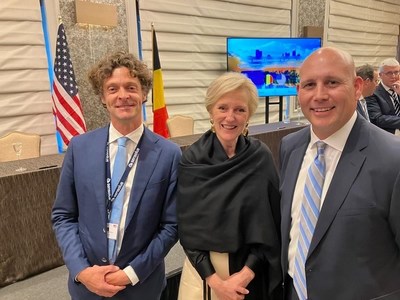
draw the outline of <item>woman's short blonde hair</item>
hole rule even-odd
[[[215,79],[209,86],[206,93],[205,103],[207,111],[210,113],[212,108],[218,100],[226,94],[233,91],[238,90],[243,90],[247,93],[248,97],[249,118],[254,114],[257,108],[259,99],[258,98],[257,88],[255,86],[252,81],[242,74],[237,72],[227,72]]]

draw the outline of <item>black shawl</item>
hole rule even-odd
[[[278,231],[280,219],[279,214],[279,196],[278,177],[270,150],[261,142],[253,138],[246,138],[240,135],[236,148],[236,155],[229,159],[214,132],[208,131],[183,154],[179,170],[177,201],[179,232],[180,242],[184,248],[210,251],[234,253],[246,245],[258,245],[275,253],[279,251],[279,238]]]

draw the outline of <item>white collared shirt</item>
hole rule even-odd
[[[120,251],[125,231],[127,212],[128,212],[129,202],[130,197],[134,178],[136,171],[138,158],[132,167],[129,173],[125,182],[125,196],[124,194],[122,213],[119,226],[117,244],[117,256]],[[115,158],[118,148],[118,144],[117,139],[124,136],[116,130],[114,126],[110,123],[109,132],[109,141],[110,161],[110,165],[111,175],[112,175]],[[129,134],[125,135],[128,139],[126,146],[127,152],[127,161],[130,159],[144,131],[143,124],[135,130]],[[123,270],[127,275],[131,281],[134,286],[139,280],[137,275],[130,265]]]
[[[304,188],[307,175],[307,171],[317,154],[316,142],[320,140],[318,138],[314,133],[310,125],[311,138],[303,159],[302,165],[300,169],[293,197],[291,212],[292,222],[290,232],[290,239],[288,255],[289,268],[288,272],[291,277],[293,277],[294,271],[294,263],[296,254],[299,235],[300,210],[304,195]],[[349,135],[357,118],[357,111],[353,115],[350,119],[342,128],[326,139],[321,141],[326,142],[325,155],[326,172],[321,199],[321,209],[323,209],[323,205],[327,191],[329,187],[338,163]]]

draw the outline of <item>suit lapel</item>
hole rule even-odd
[[[368,144],[367,122],[359,116],[349,136],[331,182],[324,201],[309,250],[308,256],[310,256],[327,231],[334,220],[338,211],[345,200],[355,180],[358,175],[366,157],[360,150],[364,149]]]
[[[104,127],[99,133],[97,140],[92,143],[93,147],[91,150],[92,156],[93,168],[87,168],[92,174],[93,181],[92,181],[94,192],[98,205],[97,205],[101,219],[105,228],[107,222],[106,211],[106,207],[107,197],[105,185],[106,183],[106,166],[105,161],[107,140],[108,134],[108,127]],[[104,145],[103,147],[99,147],[98,145]]]
[[[376,94],[387,103],[390,108],[390,114],[394,114],[395,113],[395,109],[390,95],[382,85],[381,83],[376,90]]]
[[[160,149],[154,145],[159,139],[157,136],[153,135],[145,128],[143,135],[142,142],[140,148],[138,161],[131,193],[130,198],[126,221],[126,227],[128,226],[134,214],[139,203],[142,199],[143,194],[149,182],[150,177],[153,173],[158,161]]]
[[[282,199],[281,203],[282,207],[282,232],[285,233],[282,238],[283,253],[287,253],[288,246],[290,241],[291,215],[291,211],[293,199],[294,192],[298,176],[303,160],[304,155],[308,145],[310,138],[310,133],[309,128],[300,140],[305,141],[301,144],[291,152],[290,157],[286,165],[285,175],[285,179],[281,186]],[[287,255],[284,255],[283,260],[283,266],[285,273],[287,270]]]
[[[290,228],[291,218],[291,209],[293,198],[294,191],[296,184],[297,179],[299,172],[303,159],[305,151],[307,147],[307,143],[300,147],[293,150],[291,154],[287,165],[290,166],[290,172],[285,177],[285,182],[281,189],[285,190],[283,193],[289,197],[283,202],[284,204],[282,212],[282,218],[285,222],[286,228]]]

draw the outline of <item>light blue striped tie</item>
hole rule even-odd
[[[322,190],[325,177],[325,161],[324,152],[326,145],[323,141],[316,142],[317,148],[317,154],[314,160],[308,169],[306,181],[304,189],[304,198],[301,206],[300,223],[299,228],[300,230],[296,256],[295,257],[295,265],[293,283],[300,300],[307,300],[307,288],[305,272],[305,264],[311,242],[320,212],[320,209]]]
[[[115,158],[111,182],[112,188],[114,192],[126,168],[127,164],[127,158],[126,143],[128,138],[124,137],[118,138],[118,148],[117,153]],[[122,214],[123,200],[125,192],[125,184],[120,191],[117,197],[112,204],[112,208],[109,223],[118,224],[120,223],[121,215]],[[108,254],[110,262],[114,263],[117,255],[117,249],[116,240],[112,239],[108,239]]]

